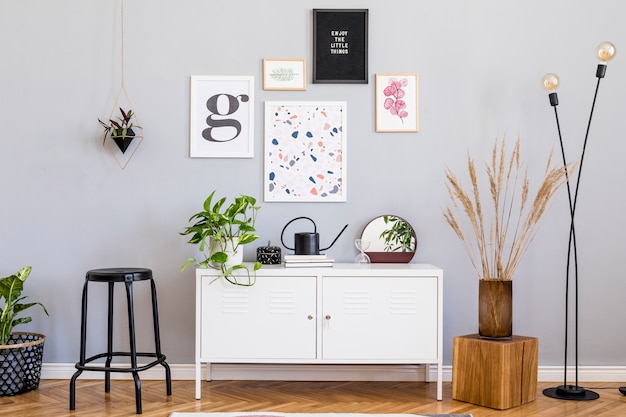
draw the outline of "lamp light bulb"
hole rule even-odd
[[[550,93],[554,93],[558,87],[560,83],[560,79],[559,79],[558,75],[557,75],[553,73],[549,73],[545,75],[544,75],[542,79],[542,85],[544,89]]]
[[[616,47],[610,42],[601,42],[596,48],[596,55],[602,64],[605,64],[615,56],[616,52]]]

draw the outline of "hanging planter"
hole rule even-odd
[[[132,141],[136,136],[133,130],[134,126],[141,129],[141,127],[133,124],[134,113],[132,109],[125,111],[120,107],[121,116],[116,119],[109,119],[109,123],[105,123],[101,119],[97,119],[104,128],[103,146],[104,145],[108,136],[117,144],[122,153],[125,153]]]
[[[99,119],[100,124],[104,127],[105,131],[103,139],[103,144],[115,159],[121,169],[125,168],[143,141],[143,128],[138,125],[133,125],[133,121],[138,122],[135,114],[132,109],[132,105],[124,84],[124,0],[121,3],[121,84],[107,123]],[[116,108],[119,108],[122,117],[114,118],[113,114]],[[106,138],[110,138],[116,146],[107,143]],[[130,108],[126,113],[123,109],[123,107]],[[122,105],[119,99],[125,99]]]

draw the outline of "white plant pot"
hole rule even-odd
[[[233,266],[241,264],[243,261],[243,247],[239,246],[237,251],[232,251],[232,246],[229,241],[226,246],[225,252],[228,256],[228,260],[225,264],[226,267],[229,268]]]
[[[228,255],[228,259],[225,265],[228,268],[237,265],[241,264],[243,261],[243,247],[239,246],[237,252],[233,251],[231,241],[226,242],[225,247],[212,241],[211,244],[211,253],[215,253],[217,251],[223,251]]]

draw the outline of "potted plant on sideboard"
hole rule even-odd
[[[194,263],[201,268],[211,267],[220,269],[223,277],[229,282],[235,285],[248,286],[254,285],[256,276],[254,272],[261,268],[261,262],[255,262],[251,271],[243,262],[243,246],[252,242],[259,238],[255,231],[255,224],[258,211],[260,207],[256,205],[256,199],[250,196],[242,195],[236,198],[234,202],[225,207],[226,196],[213,203],[215,192],[214,190],[203,203],[203,210],[190,216],[189,222],[195,222],[192,226],[186,227],[180,235],[191,235],[188,243],[198,245],[205,258],[199,262],[194,258],[189,258],[180,269],[184,270],[188,265]],[[233,272],[242,270],[246,272],[244,279]]]
[[[23,303],[27,296],[21,296],[26,278],[30,275],[31,267],[25,266],[11,276],[0,279],[0,298],[4,303],[0,311],[0,396],[14,395],[36,389],[39,385],[45,336],[37,333],[13,332],[13,328],[17,325],[32,322],[32,317],[19,317],[21,312],[35,305],[41,306],[44,312],[48,315],[46,308],[40,302]]]
[[[117,117],[117,120],[111,118],[108,123],[106,123],[100,119],[98,119],[99,123],[104,127],[103,146],[108,135],[117,145],[123,154],[125,153],[132,141],[136,136],[133,127],[141,128],[139,126],[133,124],[134,113],[132,109],[125,111],[120,106],[119,110],[122,117]]]

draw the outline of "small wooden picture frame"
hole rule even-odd
[[[292,59],[284,58],[263,58],[263,90],[306,90],[306,63],[305,59],[296,58]]]
[[[419,128],[418,105],[418,73],[397,73],[395,74],[376,74],[375,90],[376,94],[375,104],[376,132],[417,132]]]

